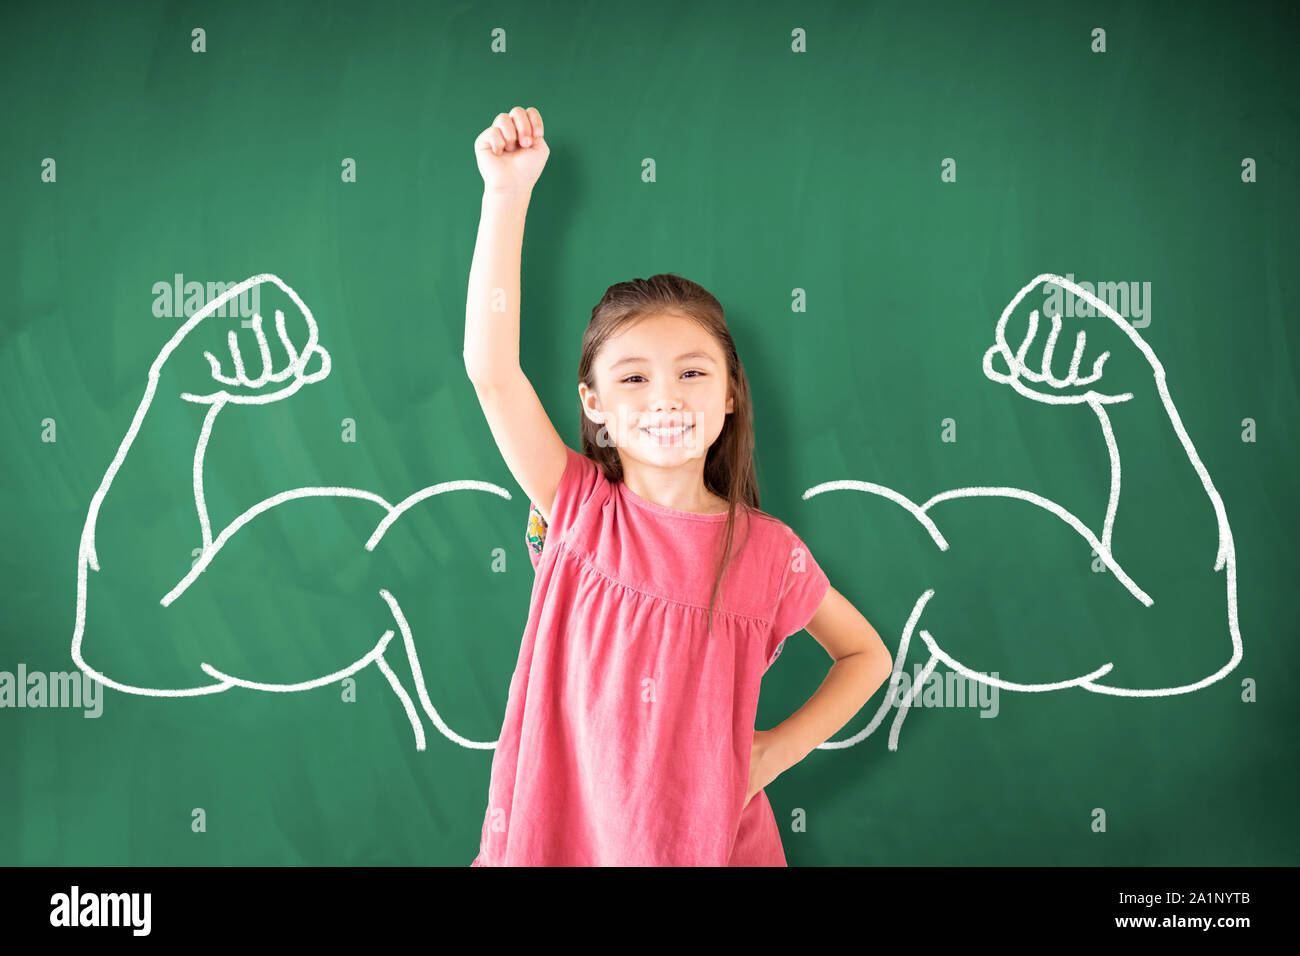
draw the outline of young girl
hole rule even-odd
[[[671,274],[616,284],[597,303],[583,339],[579,371],[582,453],[563,444],[519,364],[519,279],[523,227],[529,198],[549,154],[539,111],[515,107],[477,137],[474,150],[485,185],[480,226],[469,278],[464,355],[467,371],[506,464],[532,503],[526,539],[535,574],[529,615],[494,757],[477,865],[787,865],[776,821],[762,788],[846,724],[890,674],[893,660],[873,628],[838,592],[789,526],[758,510],[751,403],[747,381],[717,299],[693,282]],[[761,678],[789,636],[806,627],[836,661],[809,703],[772,731],[753,730]]]

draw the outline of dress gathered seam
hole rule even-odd
[[[566,540],[561,539],[557,541],[549,541],[548,545],[558,546],[569,553],[582,565],[619,587],[643,596],[699,611],[708,612],[708,607],[694,603],[682,601],[645,590],[614,578],[595,565],[576,549],[569,547]],[[770,628],[772,624],[771,620],[730,610],[716,605],[714,611],[731,617],[753,622]]]

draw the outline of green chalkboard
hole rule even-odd
[[[1293,9],[1098,4],[812,4],[601,6],[229,2],[207,8],[132,2],[92,11],[26,2],[6,10],[1,210],[5,625],[0,660],[0,863],[24,865],[467,864],[477,855],[491,762],[534,583],[524,537],[529,505],[498,452],[462,363],[466,285],[481,203],[471,142],[499,112],[531,104],[544,112],[552,155],[529,208],[522,266],[522,364],[566,443],[578,445],[577,355],[590,310],[611,283],[671,271],[700,282],[722,301],[754,394],[760,507],[790,524],[894,653],[897,673],[841,731],[767,787],[790,864],[1297,864],[1295,547],[1298,398],[1294,322],[1298,233]],[[831,661],[802,633],[765,676],[758,728],[775,727],[814,693]],[[261,378],[258,332],[278,343],[277,314],[296,361]]]

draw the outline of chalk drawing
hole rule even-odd
[[[1226,570],[1226,611],[1231,653],[1227,663],[1198,681],[1180,686],[1145,688],[1118,687],[1098,681],[1114,667],[1110,661],[1088,673],[1053,683],[1015,683],[972,670],[946,653],[927,629],[918,632],[931,657],[899,704],[890,730],[888,749],[897,751],[899,731],[910,706],[937,664],[942,663],[969,679],[1012,692],[1045,692],[1077,687],[1096,693],[1133,697],[1155,697],[1191,693],[1220,680],[1237,666],[1244,654],[1237,613],[1235,548],[1224,504],[1183,425],[1168,391],[1165,370],[1148,344],[1125,318],[1097,296],[1059,275],[1044,272],[1022,288],[1003,311],[995,329],[995,343],[983,355],[983,373],[993,381],[1009,385],[1026,398],[1049,404],[1087,404],[1097,418],[1108,450],[1111,484],[1100,539],[1082,520],[1053,501],[1026,490],[1009,487],[966,487],[940,492],[919,506],[902,494],[878,484],[850,480],[828,481],[812,486],[803,493],[803,500],[834,491],[855,491],[880,496],[900,506],[922,526],[939,549],[946,552],[949,546],[929,512],[936,503],[960,498],[999,497],[1022,500],[1049,511],[1090,545],[1114,576],[1142,606],[1151,607],[1155,601],[1123,570],[1111,551],[1112,530],[1120,494],[1120,456],[1105,405],[1132,400],[1132,393],[1107,394],[1090,387],[1078,393],[1070,390],[1100,382],[1108,351],[1097,356],[1090,374],[1081,378],[1077,373],[1086,344],[1086,331],[1079,330],[1069,370],[1063,379],[1051,376],[1051,361],[1061,326],[1060,316],[1052,316],[1052,330],[1044,345],[1042,368],[1036,371],[1024,362],[1038,329],[1038,310],[1030,313],[1028,331],[1018,350],[1013,353],[1005,335],[1008,319],[1027,294],[1042,282],[1054,283],[1082,298],[1126,335],[1150,366],[1163,407],[1214,508],[1218,527],[1218,547],[1212,571]],[[862,730],[844,740],[823,742],[821,749],[836,749],[856,745],[876,730],[894,701],[910,644],[921,614],[935,591],[927,588],[915,603],[902,632],[887,690],[873,718]],[[994,369],[994,358],[1001,358],[1007,370]],[[1031,387],[1046,384],[1053,392]]]
[[[374,503],[383,515],[363,547],[372,552],[388,529],[410,507],[430,497],[452,491],[477,490],[512,499],[507,490],[492,483],[470,480],[447,481],[420,490],[394,505],[375,493],[350,487],[305,487],[283,491],[248,508],[214,537],[203,493],[203,459],[215,422],[222,409],[232,404],[265,404],[286,399],[307,384],[323,380],[331,370],[330,354],[319,344],[317,325],[309,308],[291,287],[272,274],[258,274],[225,291],[188,319],[165,344],[151,365],[146,387],[130,426],[91,501],[79,545],[76,619],[70,654],[79,668],[104,685],[126,693],[171,698],[223,692],[234,687],[278,693],[303,691],[335,683],[372,664],[383,674],[409,718],[419,751],[427,745],[412,699],[383,656],[394,631],[386,630],[367,654],[316,678],[291,684],[261,683],[225,674],[203,661],[197,666],[213,683],[187,688],[140,687],[116,681],[86,663],[81,649],[86,628],[88,573],[101,569],[95,547],[95,531],[100,508],[142,425],[157,390],[164,363],[195,327],[253,285],[270,281],[284,291],[299,309],[308,327],[307,345],[299,352],[286,331],[283,312],[276,310],[277,333],[289,359],[284,367],[275,371],[260,314],[251,321],[262,364],[262,373],[250,378],[241,356],[235,330],[228,331],[229,360],[234,374],[224,374],[220,360],[205,350],[214,385],[223,386],[205,394],[182,392],[179,397],[190,402],[209,405],[193,455],[193,494],[203,542],[199,559],[159,601],[166,608],[179,598],[214,561],[231,538],[248,523],[286,501],[309,497],[352,497]],[[411,631],[392,592],[381,588],[380,593],[400,631],[420,702],[429,718],[448,739],[466,748],[493,749],[497,742],[468,740],[448,727],[433,706],[424,683]],[[288,383],[272,391],[249,394],[241,390]],[[320,369],[307,371],[313,357],[320,362]]]

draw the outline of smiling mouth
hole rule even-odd
[[[673,428],[640,428],[642,432],[661,444],[669,444],[691,432],[695,425]]]

